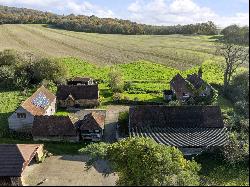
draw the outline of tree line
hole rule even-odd
[[[77,31],[82,32],[99,33],[110,34],[122,34],[133,35],[137,34],[156,35],[184,34],[194,34],[213,35],[218,33],[217,27],[214,23],[210,21],[206,23],[201,23],[184,25],[166,26],[156,26],[141,24],[127,20],[107,18],[99,18],[95,16],[91,16],[77,15],[71,14],[66,16],[53,14],[48,12],[44,12],[30,9],[22,8],[17,8],[4,6],[0,6],[0,24],[50,24],[55,27],[67,30]]]

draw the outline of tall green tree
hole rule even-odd
[[[223,56],[226,64],[224,74],[224,91],[225,95],[228,90],[229,85],[233,75],[239,67],[245,63],[248,64],[249,62],[249,48],[242,46],[237,45],[230,43],[226,43],[218,45],[217,50],[217,54]]]

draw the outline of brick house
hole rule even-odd
[[[199,97],[203,98],[211,95],[212,91],[212,87],[208,84],[202,79],[202,70],[200,67],[198,74],[194,74],[188,75],[186,79],[185,79],[179,74],[176,75],[170,82],[170,90],[165,90],[163,93],[164,99],[169,102],[171,97],[172,99],[175,95],[176,97],[176,99],[182,101],[186,101],[191,98],[198,97]]]
[[[21,104],[21,106],[8,118],[9,128],[10,129],[15,131],[30,132],[34,119],[35,116],[39,116],[48,115],[48,116],[53,115],[56,111],[56,96],[48,90],[43,86],[41,86],[34,94]]]

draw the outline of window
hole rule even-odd
[[[17,113],[17,118],[26,118],[26,113]]]

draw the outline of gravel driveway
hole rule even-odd
[[[115,182],[119,177],[115,174],[111,172],[106,161],[99,161],[92,167],[86,171],[85,164],[89,157],[82,155],[71,156],[69,155],[64,155],[62,156],[53,156],[46,158],[44,162],[40,164],[35,164],[30,166],[25,170],[23,178],[26,185],[29,186],[114,186]]]

